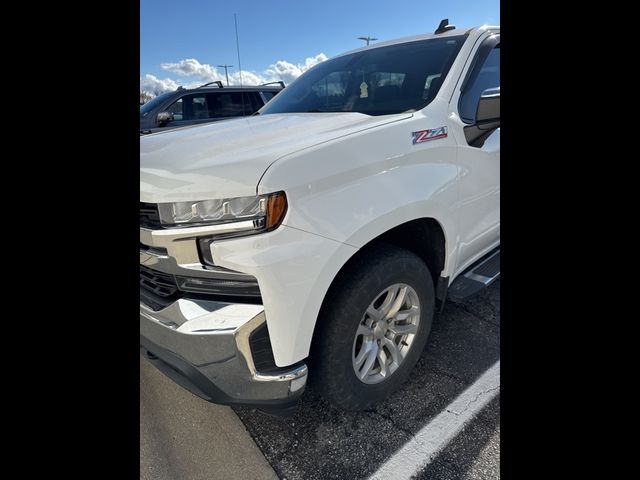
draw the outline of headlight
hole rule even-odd
[[[197,201],[166,203],[158,204],[160,222],[166,227],[224,224],[234,224],[229,226],[229,231],[246,230],[272,230],[280,224],[287,210],[287,200],[284,191],[271,194],[256,196]]]

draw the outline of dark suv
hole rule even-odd
[[[254,113],[285,87],[284,82],[275,82],[258,86],[232,87],[224,87],[221,81],[211,82],[194,89],[187,89],[180,87],[175,91],[160,95],[140,106],[140,134],[153,133],[167,129],[212,122],[242,116],[247,116]]]

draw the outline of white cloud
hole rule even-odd
[[[306,58],[304,64],[293,64],[284,60],[280,60],[270,66],[264,73],[269,76],[277,80],[283,80],[287,84],[291,82],[299,76],[305,71],[318,63],[322,62],[328,58],[323,52],[313,57]]]
[[[140,77],[140,91],[148,93],[154,95],[158,95],[167,91],[174,90],[180,85],[173,80],[169,78],[163,79],[159,79],[153,75],[147,73],[144,77]]]
[[[179,76],[195,77],[199,79],[212,81],[209,78],[217,77],[218,75],[217,69],[207,64],[201,64],[197,59],[185,59],[175,63],[162,63],[161,67],[163,70],[178,74]]]
[[[174,90],[180,85],[190,88],[206,83],[219,80],[226,84],[225,71],[208,64],[202,64],[196,59],[191,58],[172,63],[167,62],[161,64],[161,69],[192,81],[185,83],[169,78],[159,79],[152,75],[148,74],[140,78],[140,87],[141,91],[157,94],[167,91]],[[306,70],[328,58],[323,52],[315,56],[306,58],[303,64],[294,64],[284,60],[280,60],[271,65],[263,72],[242,70],[242,83],[246,85],[258,85],[264,83],[282,80],[288,85]],[[234,85],[240,85],[240,72],[230,69],[229,74],[229,84]]]
[[[272,80],[268,80],[264,77],[257,73],[243,70],[242,73],[242,81],[243,85],[258,85]],[[229,78],[230,84],[235,85],[240,85],[240,72],[229,73]]]

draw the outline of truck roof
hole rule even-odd
[[[483,32],[487,31],[496,32],[496,33],[500,31],[500,26],[492,25],[481,25],[483,26],[468,28],[456,28],[439,34],[431,33],[404,37],[375,43],[368,46],[362,47],[345,52],[332,58],[337,58],[341,56],[351,54],[357,52],[398,44],[406,43],[416,41],[425,40],[433,38],[442,38],[469,34],[473,32]]]

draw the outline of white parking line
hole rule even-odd
[[[500,387],[500,359],[490,368],[424,427],[407,443],[391,457],[371,476],[369,480],[384,480],[392,478],[396,480],[411,479],[435,459],[439,452],[499,393]]]

